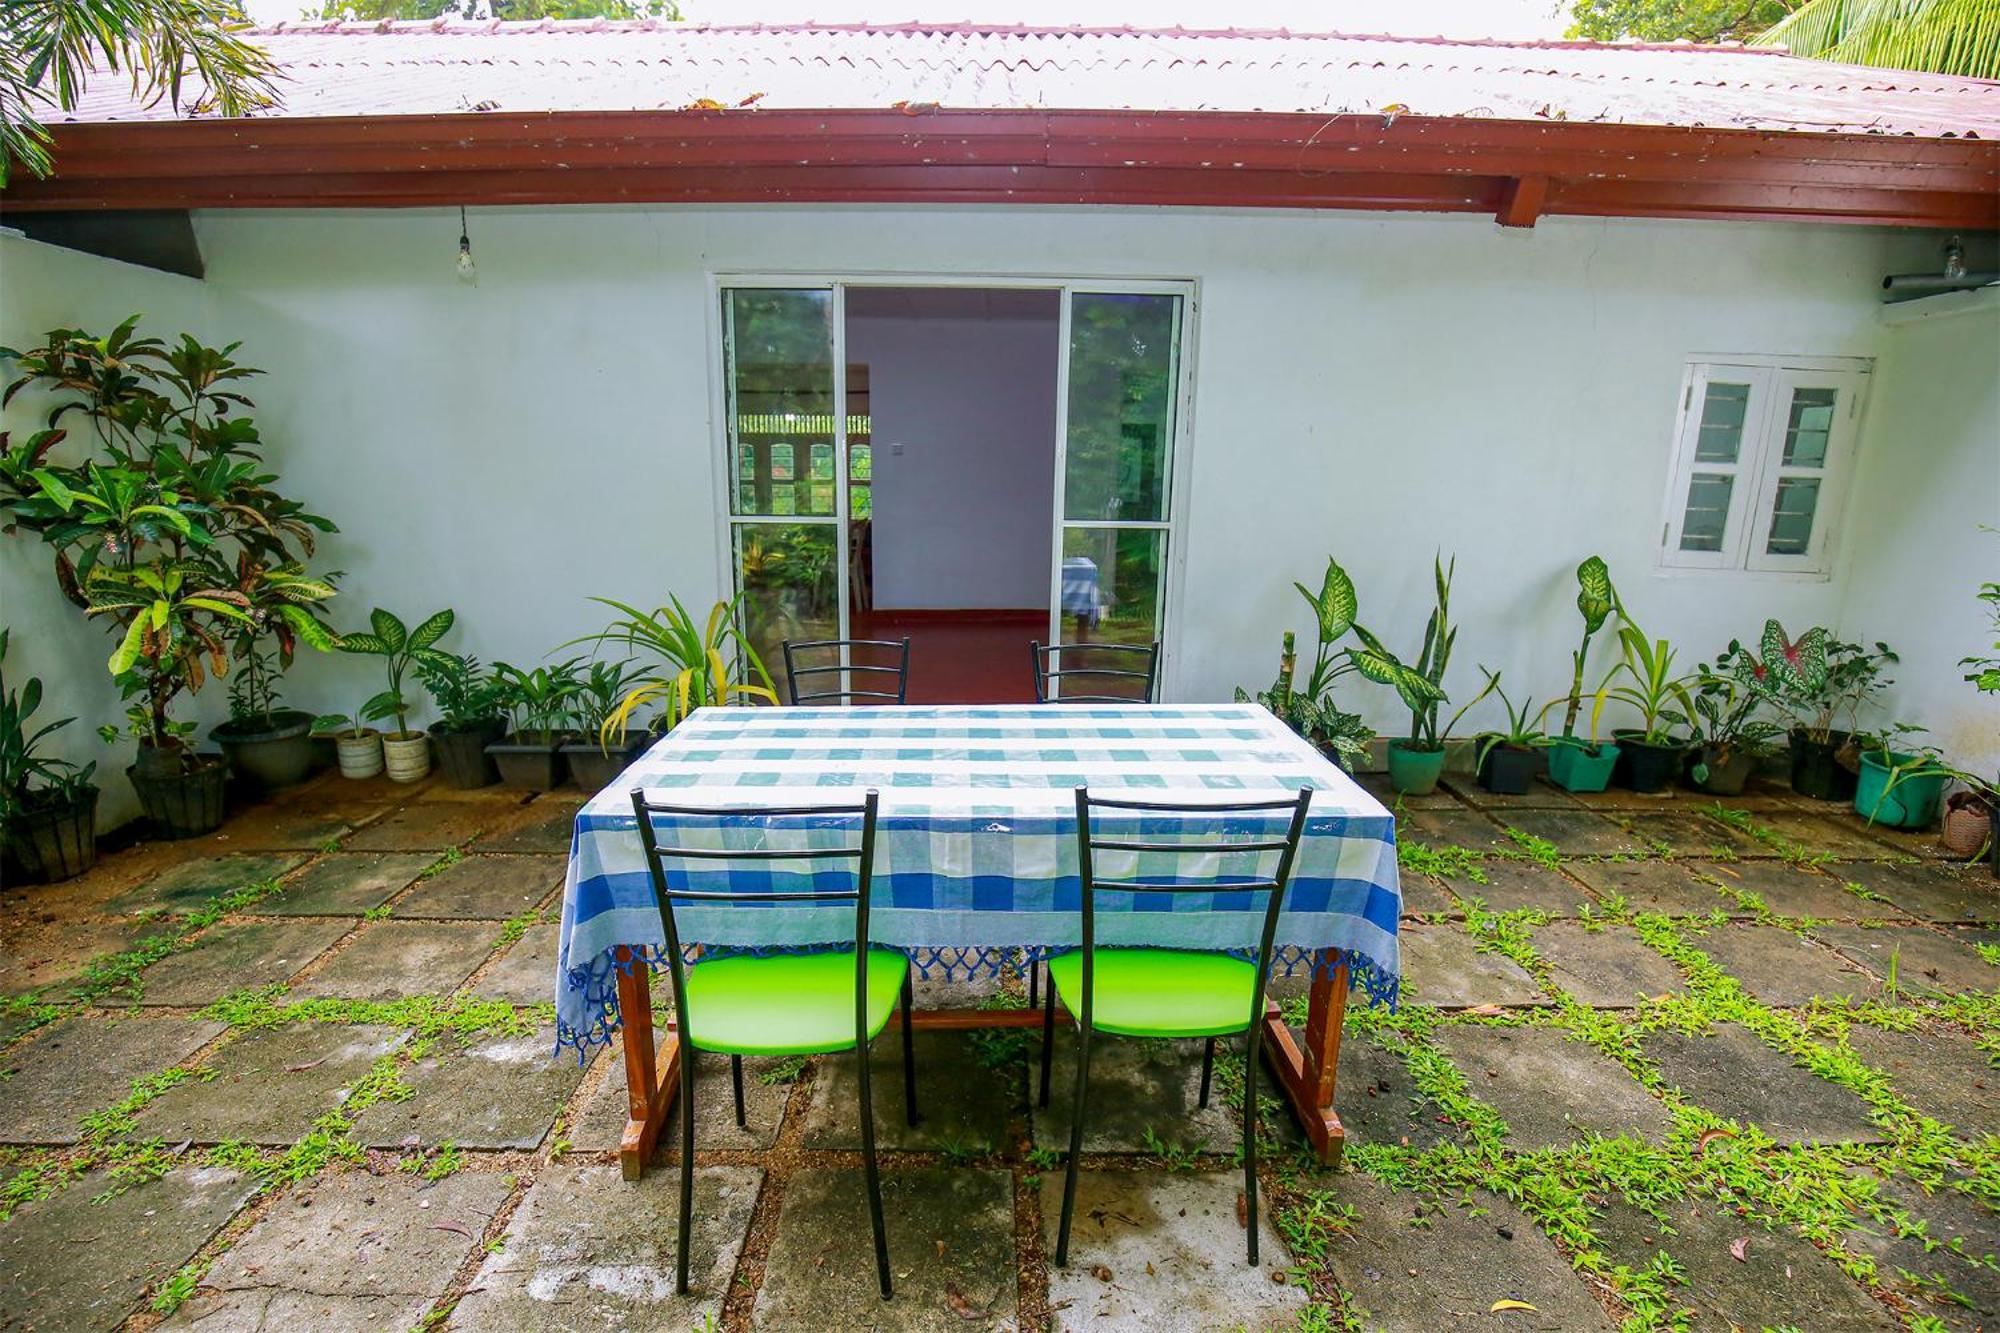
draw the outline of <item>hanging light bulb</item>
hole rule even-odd
[[[461,205],[461,232],[456,263],[456,270],[460,280],[469,284],[476,284],[477,272],[467,229],[465,208]]]

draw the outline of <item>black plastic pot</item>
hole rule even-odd
[[[1544,757],[1536,751],[1528,748],[1496,744],[1489,749],[1480,764],[1478,779],[1481,786],[1494,794],[1519,795],[1528,793],[1533,778],[1542,764]]]
[[[458,789],[477,789],[499,782],[500,774],[494,759],[486,753],[487,747],[501,740],[505,733],[505,719],[497,717],[482,721],[469,728],[448,731],[442,722],[429,727],[434,756],[449,785]]]
[[[1690,770],[1690,780],[1697,789],[1716,795],[1740,795],[1757,766],[1757,758],[1742,748],[1704,745],[1695,753]]]
[[[593,741],[581,741],[562,747],[571,780],[583,791],[594,794],[610,786],[631,762],[644,752],[650,739],[643,735],[632,735],[623,745],[611,748],[608,752]]]
[[[96,859],[95,826],[99,790],[93,786],[82,788],[72,801],[22,812],[7,833],[24,871],[34,879],[44,882],[57,882],[71,878],[91,868]]]
[[[127,770],[144,811],[159,835],[169,839],[184,839],[212,832],[224,822],[227,764],[221,755],[204,754],[186,757],[141,747],[139,761]]]
[[[485,753],[497,763],[501,782],[511,788],[545,793],[561,785],[566,776],[566,767],[562,750],[566,737],[554,744],[531,743],[521,740],[518,733],[486,746]]]
[[[1642,794],[1658,793],[1670,787],[1680,776],[1686,761],[1689,747],[1685,742],[1649,743],[1640,738],[1642,733],[1622,730],[1614,733],[1621,749],[1614,779],[1619,785]]]
[[[1850,744],[1851,734],[1844,731],[1831,731],[1826,741],[1816,741],[1799,729],[1790,733],[1791,785],[1795,793],[1815,799],[1844,802],[1852,801],[1858,785],[1858,772],[1840,763],[1840,752]]]
[[[313,715],[297,710],[280,710],[265,718],[229,721],[212,728],[210,736],[221,748],[235,775],[263,791],[296,785],[312,773],[317,753],[310,733]]]

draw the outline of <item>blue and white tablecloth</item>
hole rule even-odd
[[[1086,618],[1093,625],[1100,624],[1105,607],[1098,567],[1090,558],[1078,556],[1064,558],[1061,568],[1061,605],[1064,614]]]
[[[1287,797],[1308,786],[1315,792],[1276,938],[1283,970],[1320,953],[1349,963],[1354,984],[1377,1001],[1394,1002],[1399,974],[1397,927],[1400,904],[1392,818],[1379,802],[1259,705],[1121,705],[835,708],[732,707],[699,709],[581,809],[576,819],[563,906],[557,995],[559,1044],[585,1051],[615,1033],[618,945],[657,965],[665,943],[629,795],[636,785],[657,801],[716,808],[714,816],[657,818],[663,844],[737,848],[853,844],[859,820],[787,821],[784,831],[727,813],[730,806],[859,803],[867,787],[880,792],[871,918],[871,942],[909,951],[923,969],[966,973],[1009,966],[1081,943],[1074,787],[1150,800],[1211,802]],[[1215,894],[1098,893],[1098,942],[1243,951],[1253,949],[1261,931],[1264,896],[1221,888]],[[803,949],[852,939],[851,904],[676,905],[683,943],[709,952]],[[851,884],[851,862],[684,862],[695,888],[752,891]],[[1274,861],[1238,852],[1175,855],[1099,853],[1099,878],[1175,876],[1176,882],[1205,884],[1269,872]],[[1168,814],[1095,815],[1098,827],[1157,841],[1216,838],[1213,816],[1192,825]],[[1226,833],[1239,839],[1283,834],[1285,815],[1232,817]]]

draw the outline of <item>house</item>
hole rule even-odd
[[[602,621],[589,596],[700,603],[744,587],[757,633],[953,627],[954,682],[1018,690],[1027,637],[1098,635],[1163,643],[1163,697],[1213,700],[1272,679],[1281,631],[1311,629],[1295,591],[1335,555],[1357,580],[1365,622],[1414,654],[1436,551],[1457,555],[1458,692],[1488,663],[1520,694],[1547,698],[1567,686],[1576,562],[1603,555],[1635,620],[1696,662],[1775,619],[1890,643],[1903,656],[1891,708],[1965,763],[2000,763],[2000,719],[1958,677],[1984,626],[1973,594],[1999,563],[2000,288],[1884,293],[1885,276],[1938,274],[1954,235],[1974,276],[2000,267],[2000,83],[1804,62],[1771,50],[1230,32],[1038,29],[973,25],[721,27],[599,22],[282,26],[256,35],[285,71],[283,106],[237,122],[134,105],[111,77],[57,131],[55,177],[14,182],[0,199],[12,235],[0,242],[0,345],[144,311],[147,330],[242,342],[271,455],[291,490],[340,523],[325,562],[347,572],[344,624],[370,605],[457,609],[465,649],[530,662]],[[91,725],[118,715],[98,636],[64,609],[39,549],[0,542],[0,588],[23,662]],[[332,708],[364,693],[355,662],[304,662],[286,688],[304,706]],[[1357,684],[1350,697],[1387,733],[1402,725],[1393,694]],[[176,274],[107,257],[143,246]],[[78,726],[71,751],[102,757]]]

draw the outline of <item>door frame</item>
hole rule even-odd
[[[1055,467],[1051,541],[1050,642],[1060,642],[1060,591],[1068,401],[1070,297],[1079,292],[1182,296],[1166,525],[1167,561],[1159,609],[1161,652],[1158,693],[1171,697],[1180,680],[1194,434],[1194,388],[1198,350],[1200,287],[1199,279],[1090,275],[928,273],[919,271],[736,270],[711,269],[706,272],[710,460],[716,529],[716,591],[722,601],[734,596],[736,570],[730,492],[735,463],[730,431],[722,292],[736,288],[823,289],[832,293],[836,495],[834,516],[786,516],[763,521],[829,524],[837,528],[841,550],[836,587],[839,637],[850,637],[847,543],[849,513],[846,358],[846,291],[851,288],[938,288],[1051,290],[1059,298]]]

